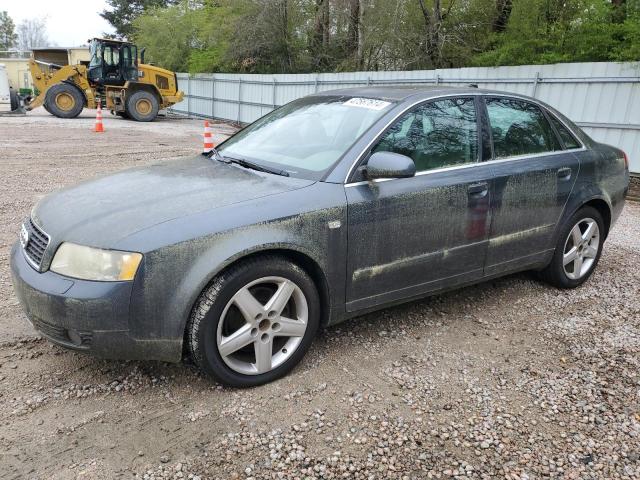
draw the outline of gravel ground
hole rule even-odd
[[[560,291],[541,284],[528,274],[516,275],[364,316],[322,332],[304,361],[289,377],[253,390],[224,389],[201,376],[191,365],[105,361],[62,350],[37,337],[28,325],[13,294],[7,266],[9,247],[16,237],[19,224],[39,196],[78,180],[164,157],[191,153],[199,149],[201,122],[174,118],[143,125],[106,116],[106,134],[90,133],[91,117],[64,122],[35,111],[24,117],[0,118],[0,400],[0,479],[27,478],[202,478],[512,478],[640,478],[640,205],[629,203],[607,242],[599,267],[588,284],[574,291]],[[233,130],[222,124],[215,127],[219,138]]]

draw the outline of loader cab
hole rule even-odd
[[[136,45],[126,42],[122,42],[113,40],[96,38],[89,41],[91,57],[88,70],[88,77],[90,82],[102,86],[122,86],[128,81],[137,81],[138,77],[138,55]]]

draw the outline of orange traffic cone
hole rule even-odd
[[[213,150],[214,146],[212,135],[209,122],[205,120],[204,123],[203,146],[203,156],[209,153]]]
[[[94,131],[95,132],[104,132],[104,128],[102,120],[101,100],[98,100],[96,116]]]

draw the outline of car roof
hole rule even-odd
[[[369,98],[374,98],[397,102],[401,102],[410,98],[415,99],[426,99],[446,95],[458,94],[462,95],[477,94],[495,94],[506,95],[523,98],[528,98],[526,96],[510,92],[506,92],[484,89],[480,89],[470,85],[459,87],[439,85],[432,86],[371,86],[339,89],[320,92],[313,95],[324,96],[359,96]]]

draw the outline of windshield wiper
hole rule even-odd
[[[211,147],[213,148],[208,152],[204,153],[203,155],[209,156],[209,158],[214,158],[219,161],[225,163],[230,163],[229,161],[225,159],[215,147]]]
[[[239,159],[231,157],[223,157],[218,153],[223,162],[228,163],[235,163],[243,167],[263,172],[270,173],[287,177],[290,175],[287,171],[259,164],[243,159]]]

